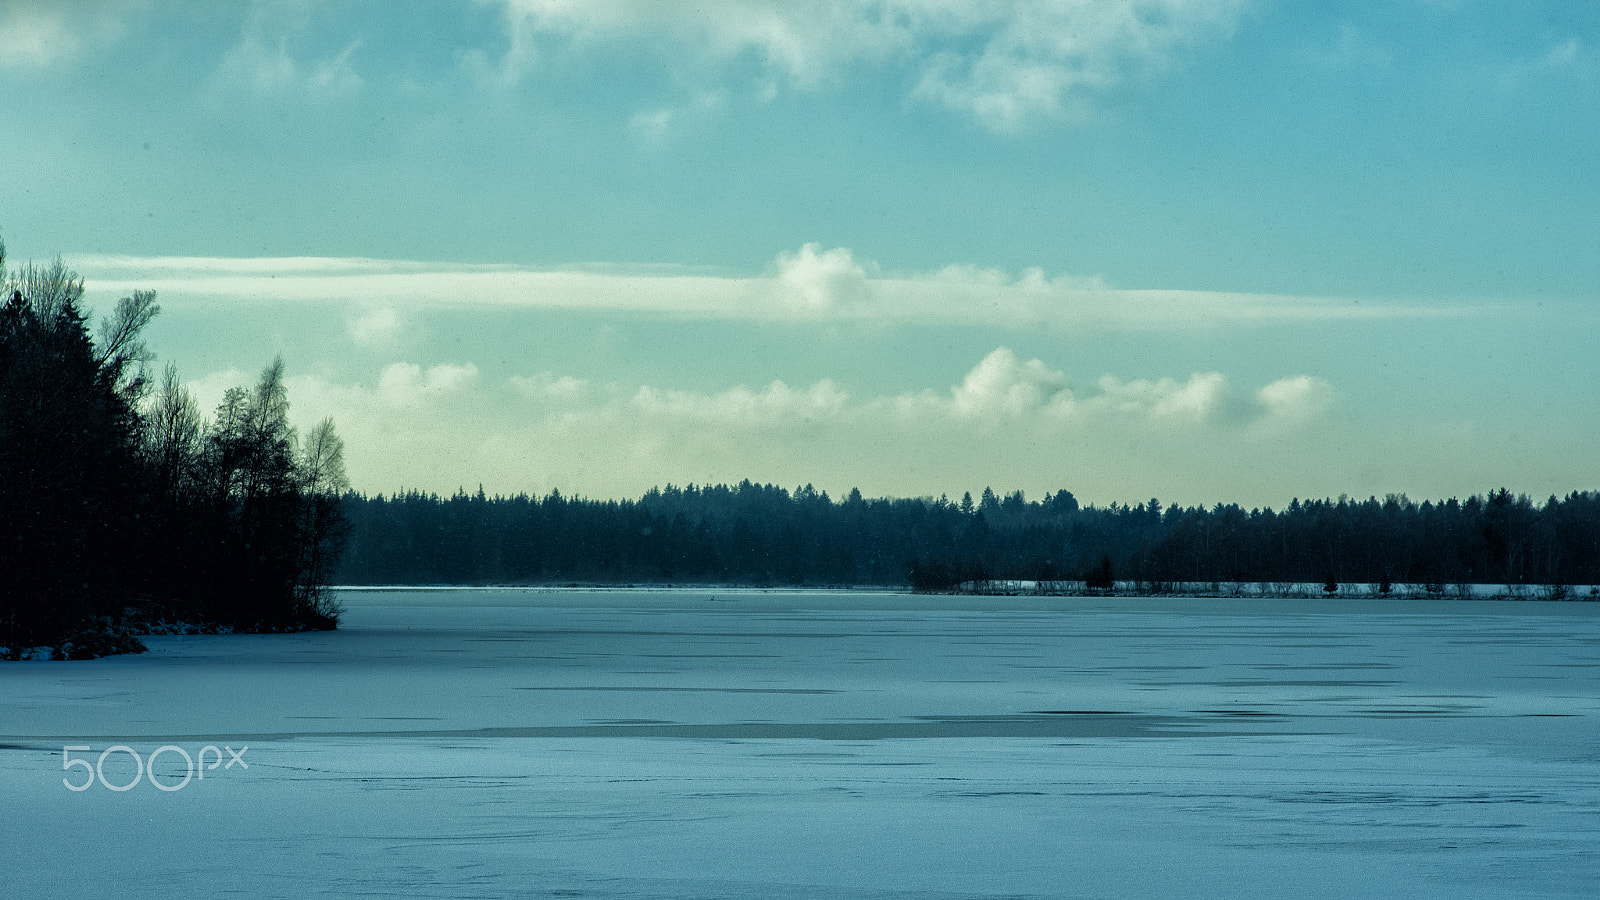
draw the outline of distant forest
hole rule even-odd
[[[1433,587],[1470,583],[1564,585],[1600,583],[1600,492],[1576,492],[1538,504],[1503,489],[1461,500],[1415,502],[1404,497],[1293,501],[1284,510],[1163,506],[1157,499],[1135,505],[1083,506],[1064,489],[1034,502],[1019,491],[1001,497],[986,488],[979,499],[865,499],[855,490],[838,502],[808,485],[795,490],[743,481],[736,485],[655,488],[636,501],[572,499],[553,491],[546,497],[403,493],[390,497],[346,494],[343,506],[352,526],[351,542],[335,576],[344,584],[665,583],[733,583],[767,585],[908,585],[919,590],[948,590],[963,582],[1002,579],[1083,582],[1084,589],[1103,589],[1120,580],[1156,592],[1184,582],[1362,583]]]
[[[326,419],[301,440],[290,426],[281,360],[267,367],[253,389],[232,388],[210,421],[205,421],[172,367],[153,384],[141,332],[158,311],[153,291],[124,297],[93,338],[81,306],[83,282],[60,263],[7,273],[0,243],[0,658],[19,658],[44,648],[55,657],[84,658],[142,649],[131,626],[181,622],[187,627],[277,630],[334,627],[338,609],[326,586],[345,533],[340,497],[346,490],[341,441]]]

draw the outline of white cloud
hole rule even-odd
[[[1597,58],[1592,48],[1576,37],[1552,35],[1541,50],[1526,54],[1504,57],[1492,62],[1475,74],[1483,80],[1483,84],[1504,95],[1518,95],[1554,80],[1564,80],[1573,78],[1592,79],[1600,69],[1597,65]]]
[[[426,368],[410,363],[395,363],[386,367],[379,377],[375,396],[388,406],[399,408],[436,404],[470,390],[477,383],[479,371],[474,364],[438,364]]]
[[[803,314],[826,314],[838,308],[851,306],[867,299],[869,295],[866,270],[856,262],[848,249],[840,248],[823,251],[817,243],[807,243],[796,254],[784,253],[777,257],[779,296],[790,307]]]
[[[468,64],[502,82],[516,82],[540,62],[541,46],[560,41],[579,46],[630,42],[679,51],[679,68],[703,77],[751,58],[760,65],[762,93],[771,96],[779,83],[804,88],[839,79],[854,65],[891,63],[909,68],[915,98],[967,112],[995,130],[1014,130],[1036,120],[1066,116],[1084,95],[1118,84],[1131,74],[1160,69],[1182,46],[1227,34],[1247,0],[843,0],[806,4],[769,0],[704,0],[690,4],[668,4],[653,0],[497,0],[503,10],[508,47],[498,64],[479,53],[469,54]]]
[[[858,397],[831,378],[795,387],[783,381],[705,391],[650,385],[626,387],[547,372],[487,382],[472,363],[421,365],[396,362],[353,384],[309,373],[288,378],[292,421],[305,426],[331,415],[347,443],[350,474],[358,489],[390,491],[402,485],[446,492],[482,481],[492,490],[547,490],[551,487],[609,497],[636,495],[653,484],[753,477],[835,484],[848,478],[879,491],[965,489],[1025,476],[1040,487],[1076,487],[1091,473],[1145,493],[1167,478],[1161,466],[1192,465],[1199,447],[1228,457],[1278,451],[1314,431],[1332,388],[1306,375],[1283,378],[1255,391],[1238,392],[1220,373],[1198,373],[1185,380],[1100,378],[1090,389],[1074,393],[1065,374],[1037,359],[1024,360],[1003,346],[986,355],[949,389]],[[209,411],[226,387],[253,383],[244,373],[229,369],[190,383]],[[1145,447],[1137,473],[1128,468],[1131,447]],[[1069,447],[1073,464],[1070,474],[1059,469]]]
[[[707,0],[686,4],[668,4],[653,0],[592,0],[580,3],[563,0],[501,0],[509,47],[495,72],[504,80],[516,80],[538,62],[540,41],[558,37],[583,46],[629,39],[683,47],[711,62],[727,62],[749,54],[756,56],[768,71],[799,84],[811,84],[826,76],[838,64],[862,56],[879,55],[907,42],[904,26],[887,7],[899,5],[848,0],[802,5],[773,0]]]
[[[135,4],[127,2],[67,3],[37,0],[8,0],[0,5],[0,70],[45,68],[77,58],[89,50],[115,42],[124,32],[123,21]]]
[[[68,23],[65,10],[60,7],[24,3],[13,7],[0,8],[0,67],[11,68],[44,67],[58,60],[75,55],[79,46],[79,39],[74,28]]]
[[[294,375],[287,378],[292,408],[308,396],[320,415],[365,414],[440,405],[469,395],[478,384],[479,371],[474,364],[438,364],[424,368],[416,364],[400,362],[388,365],[379,372],[373,387],[356,384],[337,385],[318,375]],[[230,366],[184,383],[205,416],[210,417],[230,388],[252,388],[258,377]]]
[[[1583,50],[1581,43],[1575,38],[1569,38],[1553,44],[1543,56],[1542,61],[1547,67],[1562,67],[1570,65],[1577,61],[1582,54]]]
[[[1331,404],[1334,390],[1324,379],[1301,375],[1284,378],[1268,384],[1253,395],[1240,394],[1221,372],[1196,372],[1181,381],[1170,377],[1123,380],[1108,374],[1096,379],[1093,391],[1074,391],[1065,374],[1036,359],[1024,361],[1002,346],[991,352],[944,394],[931,391],[880,398],[862,404],[861,410],[872,417],[885,410],[902,422],[937,420],[980,426],[991,431],[1011,423],[1030,423],[1051,428],[1115,428],[1131,426],[1165,429],[1299,426],[1317,420]]]
[[[1201,422],[1216,421],[1229,418],[1232,390],[1225,376],[1218,372],[1194,373],[1183,383],[1169,377],[1154,380],[1140,379],[1124,382],[1110,375],[1102,376],[1097,383],[1102,393],[1091,402],[1101,408],[1121,414],[1130,414],[1155,420]]]
[[[1324,379],[1302,375],[1283,378],[1262,387],[1257,393],[1256,398],[1261,407],[1274,419],[1286,422],[1300,422],[1312,420],[1320,416],[1332,405],[1334,398],[1334,388]]]
[[[958,383],[943,392],[930,390],[857,399],[831,379],[822,379],[808,387],[792,387],[778,379],[756,391],[744,385],[709,393],[642,385],[630,396],[614,386],[601,391],[587,381],[548,373],[509,379],[513,392],[531,402],[536,414],[560,414],[570,421],[573,410],[628,421],[670,421],[744,428],[824,423],[853,427],[919,426],[992,429],[1018,425],[1063,428],[1134,423],[1162,427],[1233,427],[1268,420],[1304,423],[1317,418],[1329,404],[1333,389],[1321,379],[1298,375],[1274,381],[1251,396],[1239,396],[1223,373],[1196,373],[1181,381],[1172,378],[1121,380],[1108,374],[1096,380],[1094,392],[1074,393],[1065,374],[1036,359],[1024,361],[1008,348],[998,347],[973,366]]]
[[[376,348],[391,346],[395,343],[405,325],[398,312],[389,307],[372,307],[356,312],[346,320],[347,331],[354,342],[362,346]]]
[[[1035,268],[1016,276],[997,270],[955,264],[927,273],[883,273],[875,263],[858,260],[848,249],[806,244],[796,252],[779,254],[769,274],[747,277],[691,272],[672,268],[539,270],[507,266],[473,266],[412,261],[314,258],[281,259],[78,257],[71,261],[85,276],[90,294],[120,295],[138,289],[154,289],[164,298],[195,304],[348,303],[353,332],[378,338],[393,324],[381,310],[391,310],[399,322],[416,310],[465,310],[500,307],[602,311],[705,319],[957,324],[1033,330],[1183,329],[1247,323],[1469,315],[1482,309],[1323,298],[1199,291],[1114,289],[1097,278],[1047,275]]]
[[[535,403],[558,407],[568,407],[588,402],[592,395],[593,386],[586,380],[566,375],[558,376],[550,372],[543,372],[533,376],[511,376],[509,383],[516,394]]]
[[[572,414],[629,423],[675,422],[681,425],[747,428],[820,423],[878,428],[937,421],[947,428],[1005,422],[1068,428],[1131,422],[1178,427],[1232,427],[1269,418],[1305,422],[1322,415],[1331,401],[1332,388],[1324,379],[1301,375],[1278,379],[1246,398],[1238,396],[1225,375],[1215,372],[1196,373],[1181,381],[1171,378],[1121,380],[1108,374],[1097,379],[1093,392],[1074,393],[1065,374],[1036,359],[1024,361],[1008,348],[1001,346],[984,357],[944,393],[930,390],[857,399],[828,377],[806,387],[793,387],[778,379],[758,389],[740,385],[712,393],[642,385],[632,392],[550,372],[508,378],[507,384],[521,414],[506,413],[509,420],[559,416],[571,420]],[[372,388],[359,385],[336,387],[318,379],[314,394],[338,397],[337,405],[374,410],[426,407],[447,413],[465,401],[474,404],[493,400],[473,363],[428,366],[402,362],[383,367]],[[225,388],[250,383],[244,374],[230,368],[189,384],[201,398],[219,400]]]
[[[291,51],[291,45],[316,26],[316,5],[297,0],[257,0],[250,7],[242,25],[238,42],[228,50],[209,80],[210,91],[215,95],[224,96],[242,91],[263,97],[323,101],[350,97],[360,93],[365,80],[355,69],[352,59],[362,44],[359,39],[351,40],[336,54],[307,59]]]
[[[1027,415],[1048,407],[1063,408],[1071,405],[1075,400],[1063,373],[1050,369],[1037,358],[1023,364],[1009,348],[1000,347],[990,353],[969,372],[961,383],[950,390],[949,410],[956,416],[966,418],[1000,413],[1015,416]]]
[[[1389,67],[1394,62],[1394,52],[1381,41],[1347,22],[1339,25],[1336,35],[1326,47],[1313,50],[1306,55],[1309,61],[1323,66],[1356,70],[1379,70]]]
[[[1171,378],[1122,380],[1107,374],[1095,381],[1097,391],[1075,392],[1064,374],[1035,359],[1024,362],[1008,348],[1001,347],[987,355],[947,395],[930,392],[903,395],[881,401],[905,420],[933,416],[961,422],[980,422],[991,429],[999,423],[1020,421],[1060,425],[1111,425],[1116,423],[1158,426],[1233,425],[1265,412],[1259,409],[1246,409],[1236,402],[1228,378],[1217,372],[1195,373],[1183,382]]]
[[[247,35],[226,54],[213,76],[212,89],[243,89],[261,96],[274,97],[303,97],[316,100],[332,99],[353,96],[361,90],[364,80],[354,69],[351,58],[360,45],[359,41],[351,43],[335,56],[307,62],[294,58],[283,41],[271,42],[255,35]]]
[[[1504,64],[1502,72],[1502,82],[1506,87],[1517,88],[1542,79],[1580,74],[1594,75],[1595,69],[1595,58],[1592,50],[1577,38],[1571,36],[1552,40],[1543,52],[1533,56],[1513,59]]]
[[[1037,120],[1072,116],[1087,95],[1117,84],[1132,74],[1161,69],[1185,45],[1228,33],[1245,3],[1240,0],[1019,0],[1009,4],[971,3],[932,4],[958,12],[960,35],[985,34],[981,49],[974,52],[947,50],[929,58],[915,95],[971,114],[996,131],[1014,131]]]
[[[830,380],[825,379],[804,390],[792,389],[778,379],[759,391],[752,391],[743,385],[712,395],[642,386],[630,402],[631,408],[645,415],[694,422],[713,422],[731,425],[746,426],[810,423],[837,418],[844,411],[849,397]]]
[[[274,277],[278,275],[311,274],[332,275],[426,270],[440,267],[469,270],[473,267],[356,257],[180,257],[176,256],[142,257],[113,254],[84,254],[73,257],[79,266],[120,277],[158,275],[174,277],[192,277],[203,274],[231,274]]]
[[[630,126],[636,135],[651,143],[664,141],[667,137],[677,113],[673,108],[659,108],[657,109],[637,112],[630,120]]]
[[[658,145],[667,142],[685,123],[704,120],[707,115],[725,106],[725,97],[721,91],[702,91],[692,102],[663,106],[637,112],[630,119],[630,127],[635,137],[647,144]]]

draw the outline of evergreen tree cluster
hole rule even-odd
[[[62,655],[91,656],[137,646],[111,629],[130,607],[194,622],[245,629],[333,627],[337,611],[326,589],[346,530],[338,497],[347,490],[340,439],[326,420],[302,442],[288,423],[282,362],[269,366],[253,389],[234,388],[208,423],[169,366],[159,387],[151,383],[142,331],[159,310],[153,292],[134,292],[103,322],[96,342],[81,307],[83,282],[61,263],[7,273],[0,243],[0,538],[0,656],[48,645]]]
[[[1031,502],[1019,491],[1002,497],[985,488],[980,499],[864,499],[857,490],[838,502],[808,485],[794,491],[745,481],[733,485],[653,489],[636,501],[589,500],[552,493],[544,497],[404,492],[391,497],[346,495],[353,539],[336,577],[344,584],[400,584],[689,582],[794,585],[909,585],[918,590],[944,590],[962,582],[1005,579],[1084,582],[1087,588],[1110,588],[1115,578],[1158,591],[1180,582],[1365,583],[1435,585],[1470,583],[1571,585],[1600,583],[1600,493],[1578,492],[1537,505],[1504,489],[1462,500],[1417,503],[1404,497],[1294,501],[1285,510],[1164,506],[1155,500],[1135,505],[1081,506],[1067,490]]]

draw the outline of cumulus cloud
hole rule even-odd
[[[872,261],[858,259],[850,250],[808,243],[796,251],[780,253],[767,274],[749,277],[670,268],[535,270],[521,267],[334,258],[259,259],[89,256],[72,259],[92,294],[116,295],[145,288],[187,303],[348,303],[352,337],[376,339],[414,310],[464,310],[497,307],[602,311],[727,320],[783,320],[974,325],[1033,330],[1184,329],[1234,323],[1469,315],[1475,309],[1310,297],[1179,290],[1131,290],[1112,288],[1096,277],[1048,276],[1036,267],[1015,275],[989,268],[953,264],[931,272],[886,274]]]
[[[386,367],[379,376],[376,395],[385,404],[398,408],[436,404],[470,389],[477,381],[479,373],[475,364],[438,364],[426,368],[410,363],[395,363]]]
[[[632,390],[548,371],[505,379],[505,419],[535,421],[547,416],[623,422],[747,428],[817,424],[875,429],[934,423],[942,427],[1041,426],[1049,428],[1113,427],[1120,422],[1179,428],[1236,428],[1263,422],[1303,424],[1320,418],[1333,403],[1334,389],[1325,379],[1304,375],[1286,376],[1249,393],[1240,391],[1220,372],[1197,372],[1182,380],[1169,377],[1123,380],[1108,374],[1095,379],[1093,388],[1075,391],[1066,375],[1038,359],[1025,360],[1001,346],[983,357],[950,388],[857,398],[831,378],[823,378],[808,386],[792,386],[778,379],[758,388],[740,385],[709,393],[643,384]],[[494,402],[499,388],[484,382],[475,363],[418,364],[398,361],[380,369],[371,383],[337,384],[318,375],[292,375],[290,386],[301,385],[314,397],[317,408],[384,418],[397,409],[440,416]],[[254,377],[231,367],[186,383],[204,410],[214,409],[228,388],[253,385]]]
[[[479,371],[475,364],[438,364],[425,367],[414,363],[398,362],[387,365],[378,372],[373,385],[336,383],[318,374],[298,374],[287,377],[292,405],[307,397],[320,416],[329,414],[388,415],[398,409],[419,410],[430,407],[440,408],[472,395],[479,383]],[[185,383],[202,410],[208,413],[218,405],[229,388],[253,386],[257,378],[232,367],[210,373]]]
[[[1027,478],[1060,487],[1062,451],[1072,447],[1073,477],[1083,477],[1090,460],[1114,483],[1128,475],[1129,449],[1142,447],[1145,480],[1171,466],[1189,464],[1199,447],[1228,458],[1281,451],[1297,435],[1313,434],[1331,398],[1333,388],[1319,378],[1296,374],[1257,388],[1236,388],[1219,372],[1196,373],[1185,379],[1102,377],[1077,390],[1059,368],[1000,346],[944,389],[858,396],[834,378],[797,386],[781,380],[709,390],[687,390],[669,386],[604,384],[550,371],[488,380],[473,363],[392,363],[352,382],[316,373],[288,377],[291,420],[304,427],[332,415],[349,448],[350,475],[359,490],[391,490],[405,485],[446,492],[481,481],[499,490],[561,488],[624,497],[668,481],[790,476],[804,482],[847,477],[886,490],[925,490],[1028,473]],[[227,369],[189,383],[207,411],[228,387],[250,385],[253,377]]]
[[[835,309],[855,305],[868,298],[869,292],[866,269],[856,262],[848,249],[840,248],[823,251],[817,243],[807,243],[796,253],[782,253],[777,259],[777,278],[780,298],[795,311],[811,314],[826,314]]]
[[[1010,349],[1001,347],[990,353],[969,372],[960,384],[951,389],[948,410],[957,417],[968,418],[999,413],[1014,416],[1020,416],[1053,407],[1060,408],[1072,405],[1074,398],[1063,373],[1051,369],[1038,359],[1022,362]]]
[[[793,389],[780,380],[775,380],[758,392],[741,386],[711,395],[643,386],[630,401],[631,408],[649,416],[697,422],[713,422],[746,426],[806,423],[837,418],[845,409],[849,397],[830,380],[825,379],[804,390]]]
[[[1295,375],[1275,381],[1252,394],[1235,390],[1226,376],[1217,372],[1196,372],[1184,380],[1169,378],[1122,380],[1108,374],[1098,378],[1093,389],[1075,393],[1066,374],[1037,359],[1023,360],[1007,347],[999,347],[977,362],[958,383],[943,391],[929,390],[856,399],[832,379],[822,379],[807,387],[793,387],[778,379],[757,390],[743,385],[710,393],[641,385],[631,395],[613,385],[601,390],[587,381],[549,372],[509,379],[513,393],[532,403],[532,410],[569,416],[575,410],[615,419],[748,428],[819,423],[869,428],[934,424],[944,427],[988,429],[1018,425],[1067,428],[1135,423],[1160,427],[1239,427],[1265,421],[1304,423],[1319,417],[1331,402],[1332,388],[1324,379]]]
[[[1261,408],[1274,419],[1287,422],[1300,422],[1312,420],[1320,416],[1333,404],[1334,390],[1331,384],[1324,379],[1303,375],[1281,378],[1261,388],[1256,395],[1256,399]]]
[[[946,393],[927,391],[874,400],[863,408],[892,410],[901,420],[937,418],[959,423],[981,423],[990,428],[1006,422],[1026,422],[1051,426],[1079,426],[1112,427],[1119,423],[1167,428],[1244,426],[1262,424],[1303,424],[1319,417],[1331,403],[1332,388],[1325,380],[1308,376],[1293,376],[1275,381],[1251,395],[1237,391],[1223,373],[1197,372],[1180,381],[1171,377],[1123,379],[1107,374],[1096,379],[1093,390],[1074,391],[1065,374],[1034,358],[1025,362],[1007,347],[994,349]]]
[[[779,0],[706,0],[690,4],[666,4],[653,0],[501,0],[508,47],[497,63],[480,52],[468,55],[469,65],[503,82],[515,82],[539,64],[542,48],[558,41],[582,47],[626,42],[676,49],[682,69],[716,72],[753,59],[760,65],[763,94],[772,95],[778,83],[803,89],[842,78],[857,64],[890,64],[904,68],[910,76],[912,97],[968,113],[995,130],[1013,130],[1035,120],[1062,117],[1087,94],[1113,86],[1131,75],[1162,68],[1182,46],[1228,34],[1247,0],[836,0],[815,4],[796,4]]]
[[[1203,422],[1229,419],[1236,410],[1233,404],[1233,391],[1226,377],[1218,372],[1193,373],[1183,382],[1167,377],[1154,380],[1140,379],[1124,382],[1110,375],[1102,376],[1098,382],[1101,394],[1090,402],[1098,407],[1121,414],[1131,414],[1153,420]]]

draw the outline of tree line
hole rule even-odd
[[[408,490],[391,496],[347,494],[343,504],[353,527],[349,549],[335,575],[345,584],[632,583],[732,583],[790,585],[907,585],[920,590],[946,590],[965,582],[1003,579],[1083,582],[1089,589],[1127,580],[1156,591],[1191,582],[1347,583],[1445,585],[1473,583],[1564,585],[1600,583],[1600,492],[1576,492],[1538,504],[1503,489],[1461,500],[1415,502],[1405,497],[1294,501],[1281,510],[1220,504],[1210,507],[1163,506],[1157,499],[1135,505],[1083,506],[1065,489],[1031,501],[1020,490],[1001,497],[986,487],[979,498],[866,499],[856,489],[838,501],[808,485],[794,490],[743,481],[736,485],[666,486],[634,500],[594,500],[560,495],[487,496],[482,489],[445,496]]]
[[[85,657],[139,648],[126,629],[126,613],[250,631],[334,626],[338,608],[327,588],[346,531],[340,496],[347,491],[340,439],[327,419],[301,440],[289,423],[282,360],[269,364],[253,388],[231,388],[211,419],[206,420],[170,365],[156,384],[141,332],[159,311],[154,292],[139,291],[121,300],[93,337],[82,305],[83,281],[61,263],[7,272],[0,242],[0,610],[0,655],[14,658],[34,647],[51,647],[56,655]]]

